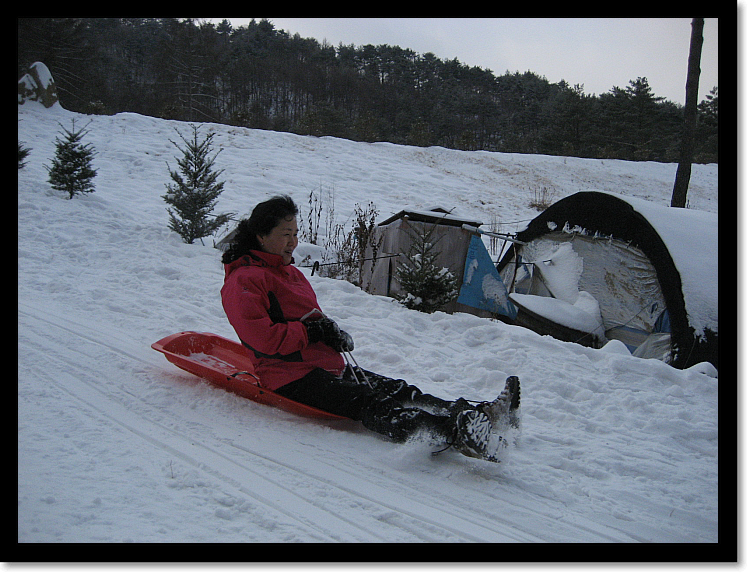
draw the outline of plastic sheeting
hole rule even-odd
[[[555,231],[531,241],[520,249],[520,264],[510,263],[503,270],[504,284],[513,285],[512,292],[558,298],[572,304],[576,302],[574,292],[585,291],[597,300],[605,330],[605,338],[622,340],[632,352],[641,347],[653,332],[660,330],[656,325],[666,306],[655,268],[648,258],[637,248],[615,239]],[[662,359],[663,351],[662,341],[658,344],[649,343],[636,354]]]
[[[516,318],[517,310],[509,299],[506,288],[499,275],[481,238],[477,235],[473,235],[466,255],[463,281],[457,301],[462,304],[512,318]]]

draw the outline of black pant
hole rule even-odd
[[[349,370],[341,380],[323,369],[315,369],[302,378],[278,388],[275,392],[288,398],[328,412],[362,422],[366,428],[384,435],[397,442],[403,442],[416,433],[425,431],[438,441],[451,436],[449,408],[452,403],[421,392],[417,387],[408,384],[403,380],[392,379],[367,371],[363,371],[373,388],[363,383],[361,372],[357,371],[361,384],[352,379]]]

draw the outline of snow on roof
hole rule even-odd
[[[412,219],[416,220],[436,223],[455,226],[460,226],[464,224],[469,224],[476,227],[482,226],[482,222],[452,214],[451,211],[439,206],[424,210],[422,209],[415,209],[407,207],[380,223],[379,226],[384,226],[389,224],[396,220],[406,216]]]

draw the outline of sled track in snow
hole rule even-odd
[[[345,474],[336,480],[303,471],[289,463],[236,443],[228,443],[233,449],[243,453],[236,456],[229,456],[195,439],[194,434],[187,437],[143,415],[128,409],[117,395],[117,386],[102,384],[103,376],[61,357],[69,354],[69,346],[84,341],[98,345],[112,352],[143,363],[143,357],[121,347],[114,341],[107,341],[94,334],[86,327],[66,320],[43,318],[28,309],[18,311],[79,339],[66,339],[65,352],[60,351],[59,338],[47,334],[37,337],[34,344],[44,345],[48,362],[41,370],[57,373],[49,380],[104,421],[117,424],[141,439],[219,480],[223,484],[301,524],[305,528],[318,531],[321,540],[337,541],[386,540],[386,536],[378,536],[376,532],[350,520],[331,513],[323,507],[326,496],[308,497],[274,482],[279,474],[295,473],[320,484],[310,490],[339,490],[362,502],[367,512],[378,506],[373,513],[393,520],[410,522],[408,528],[417,531],[432,531],[434,538],[446,537],[464,541],[507,540],[498,523],[478,524],[472,521],[463,521],[460,528],[445,526],[445,522],[454,522],[455,518],[434,507],[428,506],[418,507],[420,511],[408,510],[378,500],[391,496],[383,486],[372,483],[358,483],[359,488],[348,487],[339,482],[355,476],[360,481],[353,470],[343,470],[340,466],[327,463],[331,470]],[[270,500],[290,497],[295,497],[291,510]],[[262,471],[252,468],[246,463],[247,453]],[[23,326],[25,335],[30,336],[34,329],[26,322]],[[144,411],[148,405],[141,401]],[[508,541],[527,540],[512,538]]]
[[[141,439],[220,481],[223,485],[239,492],[301,524],[305,528],[318,531],[321,541],[358,541],[349,531],[359,528],[356,524],[332,515],[316,504],[269,480],[260,473],[195,439],[192,434],[188,437],[145,416],[147,404],[141,401],[142,411],[135,413],[126,407],[114,391],[106,392],[102,388],[116,388],[102,383],[102,378],[76,363],[61,358],[67,352],[59,352],[57,339],[46,335],[38,337],[35,341],[46,349],[47,364],[40,369],[40,374],[49,372],[51,367],[56,374],[49,380],[107,423],[117,424]],[[25,314],[91,343],[105,347],[109,351],[143,362],[143,358],[123,349],[112,342],[107,342],[90,334],[87,327],[75,325],[69,321],[51,320],[19,308],[19,314]],[[292,511],[270,500],[288,497],[289,493],[295,497]],[[24,326],[24,333],[27,337],[33,331],[27,322]],[[319,530],[318,523],[325,524],[324,530]],[[273,461],[265,456],[264,461]],[[251,484],[251,489],[242,484]]]
[[[19,302],[19,352],[24,343],[40,355],[29,371],[71,396],[82,409],[105,424],[119,427],[169,457],[177,459],[218,482],[221,489],[288,522],[293,523],[319,541],[347,542],[410,541],[445,542],[527,542],[581,538],[621,542],[621,532],[555,510],[514,483],[496,483],[501,467],[484,468],[458,456],[460,465],[453,464],[454,473],[478,475],[480,484],[468,483],[476,499],[464,500],[464,489],[453,489],[438,475],[425,474],[423,483],[409,483],[397,469],[381,468],[381,460],[367,461],[334,451],[334,446],[316,441],[302,434],[291,448],[252,447],[219,433],[232,421],[207,419],[195,428],[194,421],[179,416],[179,412],[165,412],[112,379],[127,372],[152,381],[169,368],[159,355],[152,353],[147,342],[115,337],[111,333],[74,319],[35,309]],[[275,416],[277,412],[264,406],[257,406],[258,415]],[[438,461],[435,468],[441,472],[450,463]],[[494,480],[495,487],[484,488],[486,480]],[[119,373],[118,362],[128,366]],[[70,356],[79,356],[81,361],[70,360]],[[341,513],[341,504],[349,509]]]

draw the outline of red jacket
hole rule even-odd
[[[281,256],[252,250],[249,255],[244,256],[225,266],[225,278],[221,293],[223,306],[228,319],[241,341],[250,351],[250,356],[263,386],[272,390],[303,377],[312,370],[318,367],[340,375],[344,368],[344,360],[338,352],[321,342],[309,344],[306,328],[300,321],[308,313],[319,308],[315,293],[306,277],[293,265],[284,265]]]

